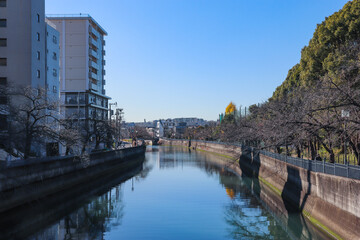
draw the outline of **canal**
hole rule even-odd
[[[137,239],[141,240],[150,239],[304,239],[328,239],[324,235],[305,220],[303,216],[295,211],[277,209],[278,199],[257,180],[242,175],[238,175],[224,164],[228,160],[220,156],[176,147],[148,147],[143,165],[129,176],[102,180],[34,202],[0,215],[0,239]]]

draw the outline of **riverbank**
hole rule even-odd
[[[358,228],[360,221],[360,210],[357,201],[360,196],[360,181],[311,171],[278,160],[262,154],[256,151],[252,152],[243,151],[240,146],[226,144],[196,141],[192,141],[190,145],[188,140],[174,140],[162,139],[162,144],[189,147],[195,150],[206,151],[222,155],[226,155],[232,159],[225,162],[226,166],[235,170],[238,175],[245,175],[256,178],[258,181],[261,192],[266,193],[265,188],[273,190],[273,196],[269,200],[269,194],[260,194],[260,197],[266,202],[271,201],[284,216],[288,216],[291,211],[301,211],[303,216],[324,232],[333,238],[338,239],[357,239],[360,235],[360,231]]]
[[[46,159],[36,159],[29,161],[2,168],[0,171],[0,213],[21,205],[76,186],[80,186],[94,179],[111,174],[121,173],[132,170],[133,168],[142,164],[146,148],[142,146],[122,149],[111,151],[94,153],[88,156],[78,157],[74,156],[50,158]]]

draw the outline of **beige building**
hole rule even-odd
[[[90,127],[93,125],[94,120],[108,120],[108,101],[110,98],[106,96],[105,87],[105,68],[104,51],[105,42],[104,38],[107,34],[105,30],[89,15],[48,15],[47,20],[52,22],[60,33],[59,39],[60,47],[60,87],[62,108],[65,118],[69,118],[86,120]]]

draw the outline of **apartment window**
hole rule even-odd
[[[0,47],[6,47],[7,45],[7,39],[5,38],[0,38]]]
[[[7,66],[7,58],[0,58],[0,66]]]
[[[53,43],[57,44],[57,38],[54,34],[53,39]]]
[[[0,0],[0,7],[6,7],[6,0]]]
[[[40,41],[40,33],[37,32],[36,35],[37,41]]]
[[[0,86],[6,86],[7,84],[7,78],[5,77],[0,77]]]
[[[53,86],[53,93],[57,93],[57,87],[55,86]]]
[[[57,74],[57,70],[55,69],[53,69],[53,76],[55,76],[56,78]]]
[[[40,52],[38,50],[36,56],[38,61],[39,59],[40,61]]]
[[[37,21],[39,24],[40,20],[40,16],[41,15],[37,14]]]
[[[53,59],[56,60],[57,60],[57,56],[56,52],[53,52]]]
[[[7,20],[5,19],[0,19],[0,27],[6,27],[7,25]]]
[[[7,130],[7,115],[1,114],[0,117],[0,130]]]
[[[36,72],[37,78],[40,78],[40,70],[37,70]]]

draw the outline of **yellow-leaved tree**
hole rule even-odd
[[[235,110],[236,112],[236,108],[235,103],[234,105],[231,101],[230,104],[226,107],[225,114],[226,115],[230,114],[234,114]]]

